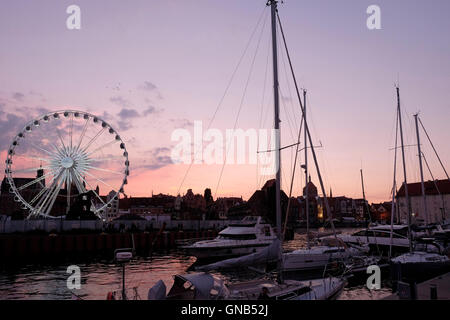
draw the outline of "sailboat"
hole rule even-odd
[[[284,278],[305,279],[320,276],[327,272],[333,273],[341,271],[341,268],[354,257],[359,257],[368,253],[369,249],[368,247],[355,246],[353,247],[347,245],[339,238],[328,237],[321,240],[320,244],[312,247],[296,250],[283,254],[283,267],[282,267]]]
[[[335,278],[312,280],[308,282],[291,281],[287,280],[280,283],[268,280],[256,280],[227,285],[219,278],[208,273],[192,273],[184,275],[176,275],[174,278],[174,283],[166,296],[165,293],[165,285],[160,281],[154,287],[150,289],[148,296],[150,300],[263,300],[327,300],[336,299],[342,291],[342,287],[339,279]],[[262,291],[266,294],[261,295]]]
[[[277,272],[277,280],[267,279],[262,279],[225,285],[221,280],[207,273],[198,273],[182,275],[176,275],[174,283],[166,298],[171,299],[217,299],[250,300],[261,298],[261,293],[265,299],[284,300],[323,300],[336,298],[342,291],[346,283],[345,279],[333,277],[308,281],[282,280],[282,259],[278,259]],[[275,143],[276,149],[275,163],[276,167],[276,225],[277,237],[280,243],[283,239],[283,234],[281,226],[281,197],[280,193],[281,177],[281,159],[280,136],[279,131],[280,127],[279,106],[278,60],[277,35],[277,21],[285,41],[277,7],[279,0],[269,0],[266,5],[271,7],[272,43],[274,93],[274,129],[278,132]],[[158,288],[151,288],[151,293],[160,289],[161,284],[157,284]],[[281,256],[281,244],[277,250]],[[310,142],[311,138],[305,122]],[[298,95],[298,87],[294,77]],[[149,297],[154,295],[149,293]]]
[[[425,251],[421,251],[415,250],[411,230],[411,206],[408,195],[408,188],[406,172],[404,146],[400,102],[400,94],[399,87],[397,87],[397,103],[398,123],[400,131],[401,145],[403,162],[404,184],[407,212],[409,235],[409,252],[399,256],[391,260],[391,277],[394,282],[394,285],[400,281],[406,281],[411,284],[421,282],[430,279],[439,275],[450,271],[450,259],[446,256],[440,253],[430,252],[426,250],[428,246],[425,246]],[[426,203],[423,179],[422,160],[422,156],[418,126],[418,118],[416,114],[415,118],[419,161],[421,178],[422,190],[424,205],[426,211]],[[428,222],[427,212],[426,212],[426,218]]]
[[[308,149],[311,149],[321,186],[327,211],[327,214],[331,214],[322,179],[314,148],[309,133],[306,115],[306,92],[304,89],[303,94],[303,116],[305,144],[304,150],[305,164],[301,166],[305,171],[305,206],[307,230],[307,247],[283,254],[282,261],[282,268],[283,276],[296,279],[310,279],[315,277],[324,275],[327,270],[336,269],[332,271],[338,271],[340,266],[346,262],[350,257],[364,255],[369,252],[369,246],[354,244],[348,245],[336,236],[336,232],[333,220],[331,216],[327,218],[332,227],[333,233],[333,237],[327,237],[319,240],[319,244],[311,247],[309,228],[309,218],[308,187],[310,183],[308,180]],[[295,161],[292,178],[294,180],[295,166]],[[310,147],[308,147],[308,137],[310,140]],[[295,77],[293,74],[295,83],[296,85]],[[286,46],[286,53],[288,51]],[[300,105],[301,100],[299,96]]]

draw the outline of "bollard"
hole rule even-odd
[[[169,241],[168,237],[169,239],[168,234],[169,236],[168,232],[163,232],[164,239],[163,241],[163,245],[165,249],[168,249],[169,245]]]
[[[430,287],[430,299],[433,300],[438,300],[437,288],[436,284],[431,284]]]

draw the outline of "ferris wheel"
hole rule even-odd
[[[79,197],[88,194],[92,195],[88,210],[101,219],[124,190],[129,172],[129,162],[126,147],[119,134],[107,122],[96,116],[82,111],[64,110],[45,114],[30,122],[19,132],[13,140],[7,152],[6,167],[5,172],[10,191],[14,196],[14,201],[20,204],[21,208],[28,211],[28,218],[37,217],[50,217],[66,215],[70,212]],[[101,196],[99,190],[103,190],[108,196]]]

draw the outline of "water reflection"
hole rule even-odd
[[[67,288],[67,279],[69,275],[66,271],[70,264],[44,266],[30,265],[4,271],[0,274],[0,299],[47,299],[51,300],[60,299],[69,299],[73,298],[72,291]],[[126,277],[127,297],[135,297],[134,287],[139,299],[147,299],[148,290],[159,280],[163,280],[169,290],[173,282],[173,275],[183,273],[195,262],[195,258],[185,256],[180,252],[173,252],[169,254],[160,254],[147,258],[139,258],[134,260],[126,265]],[[105,299],[108,292],[120,291],[122,286],[122,267],[109,261],[98,261],[91,263],[77,264],[81,270],[81,290],[72,290],[79,298],[92,300]],[[356,299],[379,299],[390,294],[390,289],[369,292],[365,287],[361,286],[356,288],[347,288],[339,298],[343,300]],[[239,272],[228,272],[214,273],[226,281],[233,282],[253,279],[262,276],[250,270],[246,271],[239,270]],[[306,246],[305,236],[297,234],[294,240],[285,242],[283,246],[284,250],[291,250]],[[356,231],[353,229],[349,229],[344,232]]]

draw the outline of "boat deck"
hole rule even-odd
[[[294,288],[300,289],[306,286],[301,283],[287,280],[282,284],[278,284],[274,281],[268,280],[254,280],[252,281],[243,282],[236,284],[232,284],[228,286],[228,288],[232,294],[238,294],[246,297],[249,299],[253,299],[258,297],[261,292],[261,288],[265,287],[269,290],[268,294],[270,297],[281,294],[290,292]]]

